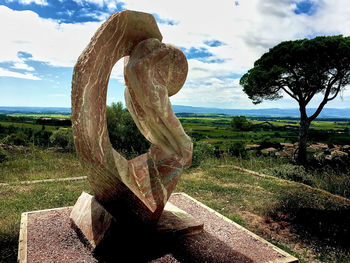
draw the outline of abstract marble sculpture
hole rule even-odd
[[[191,164],[192,156],[192,144],[190,138],[185,133],[181,124],[173,112],[169,98],[180,90],[186,79],[188,67],[186,58],[179,48],[161,42],[162,36],[152,15],[144,13],[126,10],[113,14],[97,31],[79,58],[75,66],[72,83],[72,120],[75,144],[77,153],[83,165],[89,168],[88,180],[93,190],[95,199],[114,217],[127,214],[145,223],[156,223],[163,211],[165,205],[176,185],[183,167]],[[106,121],[106,101],[108,81],[113,67],[117,61],[125,56],[124,71],[126,87],[125,94],[126,105],[140,131],[152,144],[149,151],[131,160],[127,160],[112,147],[109,138]]]

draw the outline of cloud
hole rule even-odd
[[[112,11],[116,9],[119,2],[120,1],[110,0],[72,0],[75,2],[81,5],[84,5],[84,3],[88,3],[93,4],[101,8],[103,7],[107,7],[108,9]]]
[[[73,24],[59,23],[53,20],[40,18],[37,14],[31,11],[14,11],[4,6],[0,6],[0,23],[7,26],[0,27],[0,34],[2,38],[0,42],[0,62],[21,62],[21,58],[18,57],[18,52],[24,52],[30,54],[32,60],[45,62],[53,66],[73,67],[78,57],[88,43],[91,37],[100,25],[100,22],[90,22]]]
[[[12,65],[11,68],[16,69],[28,71],[34,71],[34,68],[27,65],[26,63],[22,62],[16,62],[18,63],[14,63],[13,67]]]
[[[22,73],[10,71],[2,68],[0,68],[0,77],[10,77],[26,79],[35,80],[40,80],[42,79],[38,77],[33,75],[34,74],[26,73]]]
[[[49,4],[48,3],[46,0],[19,0],[18,2],[24,5],[28,5],[33,3],[37,5],[45,6]]]
[[[298,39],[320,35],[328,35],[337,34],[350,35],[350,2],[346,0],[257,0],[241,1],[223,0],[214,2],[194,0],[190,1],[184,0],[173,1],[169,0],[150,0],[146,1],[132,0],[126,0],[122,2],[111,0],[75,0],[81,7],[81,15],[86,16],[85,3],[93,3],[96,7],[96,11],[89,14],[100,20],[104,19],[119,5],[125,8],[154,14],[158,21],[158,25],[163,36],[163,42],[179,46],[188,56],[189,72],[187,81],[182,91],[172,99],[180,104],[203,106],[216,104],[231,107],[235,105],[252,105],[238,83],[239,76],[247,71],[260,56],[281,41]],[[103,22],[69,23],[60,23],[56,20],[40,18],[37,14],[31,11],[15,11],[0,5],[0,22],[8,26],[0,28],[1,39],[0,44],[0,50],[7,50],[0,53],[0,62],[11,61],[19,68],[26,70],[22,60],[18,55],[19,50],[33,55],[30,59],[44,62],[54,66],[72,67],[96,30]],[[110,77],[123,82],[122,66],[115,66]],[[289,105],[291,101],[287,99],[282,101]]]
[[[214,5],[208,1],[185,1],[181,0],[175,1],[151,0],[146,2],[134,0],[126,0],[124,5],[126,8],[155,13],[160,17],[178,21],[176,25],[162,24],[158,25],[164,37],[163,41],[182,47],[185,52],[191,50],[199,50],[202,54],[211,54],[204,56],[189,56],[189,73],[187,81],[182,91],[172,99],[174,103],[201,106],[217,104],[223,107],[227,107],[253,105],[236,82],[234,88],[228,77],[245,73],[261,55],[282,41],[300,39],[317,35],[350,34],[350,2],[346,0],[333,1],[329,0],[293,0],[261,0],[239,1],[238,5],[231,1],[222,0]],[[279,101],[265,102],[258,107],[277,105],[283,107],[287,105],[296,107],[296,102],[287,97]],[[213,77],[223,80],[225,84],[219,85],[215,82],[207,82]]]

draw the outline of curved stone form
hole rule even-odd
[[[126,214],[130,212],[144,222],[152,222],[157,220],[161,214],[166,202],[176,185],[180,172],[184,166],[191,164],[192,154],[192,144],[172,110],[169,97],[181,88],[186,78],[187,72],[187,61],[180,49],[161,43],[162,37],[153,16],[149,14],[126,10],[113,14],[97,31],[79,58],[75,66],[72,83],[72,120],[75,144],[78,155],[83,165],[90,169],[88,179],[97,200],[113,215]],[[126,104],[135,122],[142,133],[152,144],[149,152],[129,161],[114,150],[109,140],[106,121],[106,99],[108,82],[111,71],[116,62],[121,58],[130,55],[130,59],[125,62],[125,75],[127,87],[125,91]]]

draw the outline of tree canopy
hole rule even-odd
[[[281,98],[284,92],[297,101],[299,105],[301,120],[300,133],[300,143],[304,156],[306,149],[306,142],[307,132],[311,121],[317,117],[327,103],[337,97],[341,90],[350,83],[350,37],[340,36],[325,36],[308,39],[289,41],[283,42],[272,48],[254,63],[254,67],[241,77],[240,82],[244,91],[253,102],[255,104],[261,103],[264,99],[273,100]],[[315,95],[322,93],[322,99],[315,112],[308,116],[306,112],[306,107]],[[301,141],[302,137],[305,141]]]
[[[350,37],[336,36],[329,36],[327,37],[317,37],[313,39],[307,39],[283,42],[272,48],[254,63],[254,67],[247,72],[240,80],[240,84],[244,87],[244,91],[255,104],[260,103],[264,99],[274,100],[282,97],[282,91],[284,91],[290,96],[301,103],[308,104],[314,95],[323,91],[325,102],[329,101],[336,97],[341,89],[345,86],[350,83]]]
[[[251,124],[245,116],[234,116],[231,121],[231,126],[233,130],[246,131],[250,129]]]
[[[121,153],[126,155],[127,158],[131,158],[148,151],[150,144],[146,139],[140,132],[127,109],[123,107],[123,103],[119,102],[117,103],[112,103],[111,106],[107,106],[106,109],[107,126],[110,140],[114,148]]]

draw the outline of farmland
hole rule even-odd
[[[338,160],[330,160],[324,163],[317,162],[316,166],[304,167],[296,165],[292,160],[272,155],[257,154],[257,151],[247,151],[245,155],[230,153],[231,146],[238,142],[244,146],[255,144],[295,143],[298,139],[298,120],[290,118],[249,118],[250,128],[244,131],[231,129],[232,116],[224,115],[205,115],[179,114],[178,116],[186,131],[194,140],[194,166],[185,171],[176,189],[187,193],[214,209],[297,257],[303,262],[350,262],[350,247],[348,237],[350,233],[348,222],[350,218],[350,180],[347,165]],[[13,114],[0,116],[0,144],[6,156],[0,164],[0,194],[0,244],[0,262],[16,262],[20,214],[26,211],[72,205],[83,190],[91,193],[91,189],[86,180],[70,182],[64,181],[22,184],[19,182],[47,179],[57,180],[65,178],[86,176],[87,172],[79,163],[75,153],[64,149],[49,139],[55,132],[62,128],[69,132],[69,118],[58,120],[55,115],[35,116],[18,116]],[[349,144],[350,140],[349,128],[350,124],[348,119],[324,119],[313,122],[310,135],[310,143],[322,143],[329,146]],[[10,132],[22,134],[24,145],[10,145],[3,142]],[[265,174],[261,177],[238,170],[237,166]]]
[[[185,130],[193,139],[210,143],[222,149],[226,149],[228,145],[238,141],[248,144],[256,144],[266,140],[274,142],[294,143],[298,141],[298,127],[299,123],[298,119],[286,119],[262,117],[251,118],[249,119],[253,127],[250,131],[236,131],[231,129],[231,124],[232,116],[224,115],[201,115],[179,114],[179,118]],[[350,141],[350,120],[344,119],[322,119],[311,122],[309,142],[317,142],[339,144],[345,144]]]

